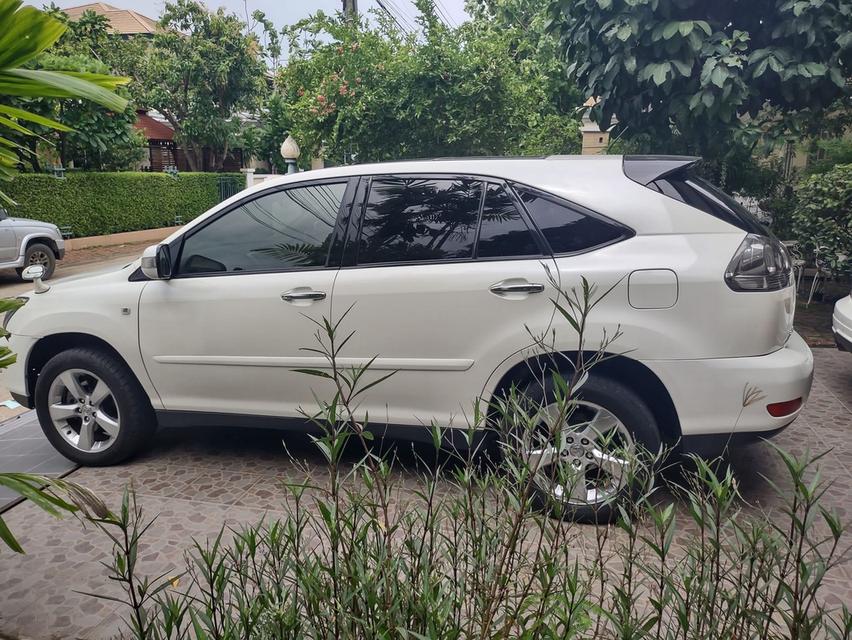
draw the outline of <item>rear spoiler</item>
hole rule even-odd
[[[702,158],[691,156],[645,155],[626,155],[623,159],[623,171],[628,178],[644,186],[648,186],[653,182],[680,170],[685,169],[699,162]]]

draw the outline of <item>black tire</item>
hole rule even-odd
[[[614,415],[626,428],[641,451],[654,455],[661,449],[660,431],[653,414],[637,394],[623,384],[593,372],[577,393],[577,400],[586,401],[602,407]],[[572,505],[558,504],[558,514],[565,519],[587,523],[611,523],[618,514],[618,504],[635,498],[636,486],[623,486],[614,498],[597,505]],[[557,385],[551,376],[542,381],[537,381],[526,386],[525,395],[537,406],[542,406],[555,401]],[[549,493],[536,487],[534,498],[536,505],[543,510],[553,511],[557,503]]]
[[[24,260],[24,267],[15,269],[19,277],[27,266],[34,264],[43,264],[45,268],[45,273],[42,279],[45,280],[51,277],[55,271],[56,259],[53,249],[46,245],[41,243],[33,243],[27,247]]]
[[[35,406],[43,432],[52,445],[65,457],[83,466],[105,466],[119,463],[138,453],[149,444],[156,429],[156,419],[149,399],[131,370],[116,356],[104,350],[93,348],[75,348],[60,353],[49,360],[38,377],[35,389]],[[102,451],[87,452],[77,448],[67,441],[55,427],[49,411],[49,394],[52,383],[63,373],[72,369],[87,370],[107,383],[120,417],[120,428],[111,445]]]

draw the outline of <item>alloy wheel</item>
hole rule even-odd
[[[618,494],[628,481],[630,462],[635,452],[635,442],[627,427],[611,412],[602,406],[586,401],[573,401],[567,411],[556,403],[545,406],[538,414],[538,426],[526,440],[524,448],[524,460],[533,473],[536,485],[558,502],[573,506],[600,505]]]
[[[106,382],[93,373],[84,369],[68,369],[55,378],[50,387],[48,394],[48,409],[52,424],[62,437],[76,449],[86,452],[97,452],[106,450],[115,442],[120,430],[120,414],[113,394]]]
[[[50,261],[48,256],[45,251],[38,250],[30,254],[28,262],[28,265],[41,265],[45,267],[49,265]]]

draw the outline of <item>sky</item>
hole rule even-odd
[[[255,9],[260,9],[271,19],[278,29],[306,17],[320,9],[331,12],[341,9],[341,0],[204,0],[208,7],[215,9],[221,6],[245,18],[247,6],[249,16]],[[378,8],[380,1],[386,5],[392,12],[399,11],[398,18],[405,28],[406,22],[413,25],[414,19],[417,12],[411,0],[363,0],[358,0],[358,8],[361,13]],[[164,5],[164,0],[102,0],[108,4],[122,8],[131,9],[155,19],[159,17]],[[436,0],[436,4],[451,24],[457,24],[466,18],[463,6],[465,0]],[[95,0],[53,0],[60,8],[64,8],[86,4]],[[50,0],[27,0],[27,4],[31,4],[40,7],[50,4]]]

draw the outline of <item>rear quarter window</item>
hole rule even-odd
[[[592,212],[584,211],[577,207],[556,197],[516,185],[515,188],[532,221],[536,225],[554,253],[559,254],[582,252],[618,241],[632,235],[632,231],[625,227]]]
[[[726,222],[749,233],[756,233],[762,235],[769,235],[768,231],[754,216],[732,197],[705,179],[693,175],[687,171],[680,171],[651,182],[648,186],[670,197]]]

